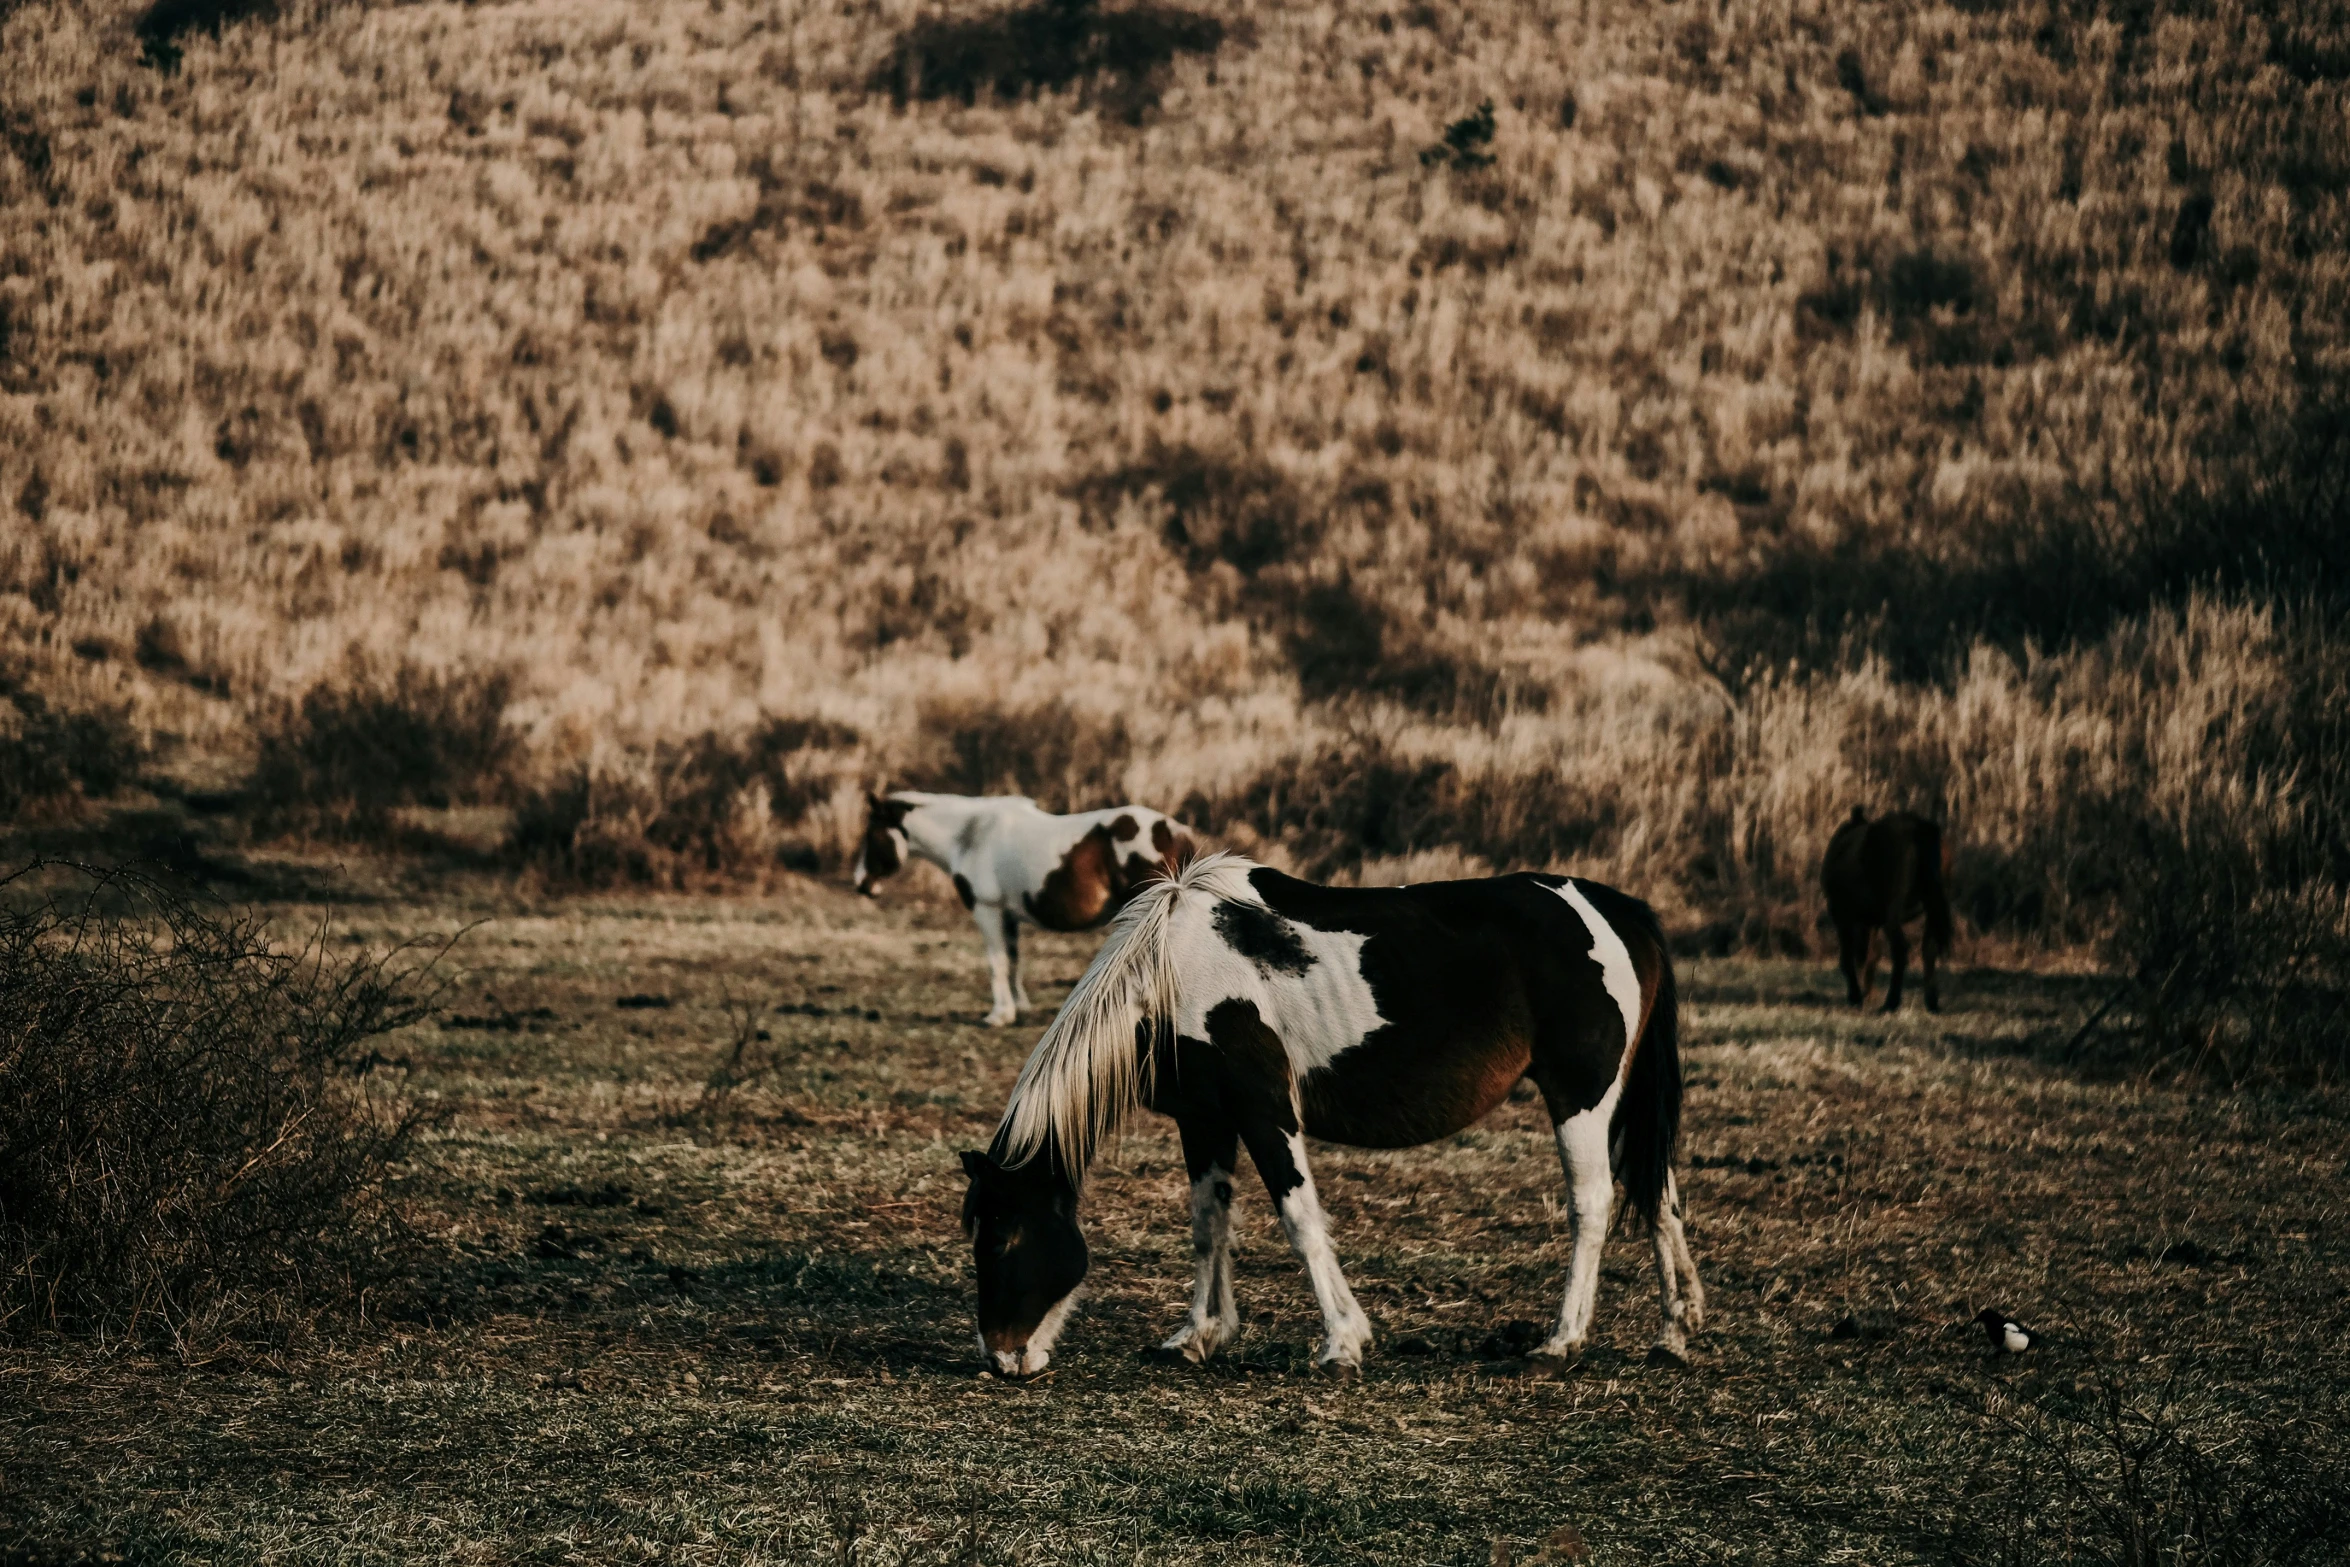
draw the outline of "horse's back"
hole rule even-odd
[[[1823,860],[1822,883],[1834,914],[1842,918],[1860,917],[1903,921],[1929,911],[1942,898],[1941,885],[1948,855],[1937,822],[1912,812],[1893,812],[1870,821],[1857,814],[1832,836]]]
[[[1249,878],[1265,905],[1227,905],[1197,913],[1193,942],[1209,931],[1228,952],[1204,951],[1192,975],[1255,1009],[1252,1018],[1281,1038],[1311,1136],[1361,1146],[1398,1147],[1426,1143],[1475,1123],[1538,1063],[1576,1099],[1596,1102],[1613,1082],[1668,960],[1647,905],[1600,884],[1531,874],[1390,888],[1327,888],[1261,869]],[[1611,983],[1611,965],[1628,959],[1639,996],[1619,997]],[[1199,997],[1184,1012],[1210,1019],[1223,998]]]

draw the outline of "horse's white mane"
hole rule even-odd
[[[1196,859],[1172,877],[1146,884],[1118,914],[1106,941],[1035,1048],[1016,1082],[998,1135],[1007,1165],[1025,1164],[1051,1141],[1074,1183],[1081,1186],[1092,1152],[1141,1101],[1149,1086],[1154,1052],[1137,1048],[1137,1032],[1146,1023],[1172,1028],[1178,1000],[1178,980],[1169,949],[1172,918],[1181,899],[1199,893],[1220,901],[1261,902],[1248,877],[1258,863],[1236,854],[1221,851]]]

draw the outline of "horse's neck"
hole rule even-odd
[[[1023,1169],[1041,1165],[1054,1183],[1073,1195],[1079,1192],[1083,1182],[1074,1177],[1064,1160],[1056,1138],[1049,1137],[1033,1154]],[[1000,1164],[1010,1157],[1008,1138],[1009,1111],[989,1147],[989,1156]],[[1085,1163],[1090,1164],[1092,1152],[1089,1148]]]
[[[1001,824],[984,819],[1002,815],[1006,802],[980,798],[967,800],[926,802],[907,815],[902,825],[912,852],[952,874],[988,829]],[[975,825],[981,829],[977,834],[969,830]]]

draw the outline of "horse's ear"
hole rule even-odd
[[[1867,821],[1867,812],[1865,806],[1856,804],[1852,808],[1849,820],[1850,824],[1861,824]]]
[[[975,1182],[997,1168],[994,1163],[985,1153],[974,1150],[964,1150],[960,1154],[961,1165],[967,1176]]]

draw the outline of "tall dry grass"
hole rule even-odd
[[[453,789],[516,801],[525,855],[561,875],[679,877],[838,857],[868,783],[1028,788],[1055,805],[1145,797],[1334,873],[1399,857],[1576,865],[1645,891],[1724,940],[1803,945],[1821,836],[1855,802],[1947,813],[1976,926],[2069,945],[2118,933],[2117,820],[2169,833],[2192,801],[2247,845],[2308,804],[2319,765],[2271,738],[2299,632],[2344,604],[2343,474],[2350,471],[2345,16],[2333,0],[2197,6],[1729,4],[1711,9],[1055,7],[936,14],[909,0],[849,12],[776,0],[230,7],[218,30],[140,28],[137,7],[50,0],[0,20],[0,502],[0,632],[33,663],[51,712],[118,709],[164,767],[255,759],[309,703],[348,703],[355,668],[468,690],[503,679],[497,778]],[[1421,156],[1489,99],[1494,129],[1475,156]]]

